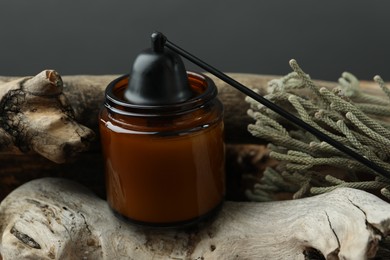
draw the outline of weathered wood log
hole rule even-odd
[[[17,152],[27,152],[31,150],[57,163],[62,163],[75,156],[80,152],[87,150],[90,142],[94,136],[93,132],[89,129],[77,123],[74,119],[73,111],[69,104],[67,99],[62,92],[63,86],[61,78],[55,71],[50,70],[46,70],[33,77],[20,78],[1,85],[0,90],[0,151]]]
[[[357,260],[375,257],[379,241],[390,233],[390,205],[371,194],[362,191],[344,188],[323,195],[299,200],[268,203],[242,203],[226,202],[221,211],[215,218],[195,228],[178,230],[142,228],[125,222],[115,217],[109,209],[105,201],[99,199],[77,183],[60,179],[47,178],[29,182],[11,193],[0,205],[0,248],[3,259],[165,259],[304,259],[311,254],[323,255],[327,259],[350,259]]]

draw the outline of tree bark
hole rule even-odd
[[[96,197],[79,184],[61,179],[46,178],[29,182],[11,193],[0,205],[0,221],[1,253],[4,259],[170,259],[322,259],[313,257],[322,255],[327,259],[365,259],[374,257],[378,248],[378,243],[390,232],[390,205],[371,194],[362,191],[344,188],[322,195],[304,199],[280,202],[262,203],[226,202],[221,210],[215,218],[196,227],[180,230],[143,228],[124,222],[113,215],[106,202]]]

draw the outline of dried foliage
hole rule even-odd
[[[257,122],[248,126],[250,133],[269,142],[270,157],[282,162],[275,168],[267,168],[264,172],[262,178],[255,184],[253,189],[249,189],[246,193],[249,199],[259,201],[269,201],[275,198],[274,193],[289,192],[293,194],[293,199],[323,193],[339,187],[348,187],[360,189],[372,192],[390,200],[390,179],[375,172],[304,130],[299,129],[277,114],[252,99],[248,97],[246,100],[252,108],[247,113]],[[290,64],[293,72],[279,79],[270,80],[268,87],[268,93],[265,97],[300,118],[307,123],[364,156],[390,172],[390,125],[388,121],[390,114],[390,91],[379,76],[375,76],[374,80],[384,92],[383,97],[367,94],[360,89],[359,82],[352,74],[345,72],[339,80],[339,87],[332,89],[316,85],[306,73],[300,68],[295,60],[291,60]]]

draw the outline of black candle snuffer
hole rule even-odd
[[[131,76],[125,75],[113,81],[107,86],[105,106],[100,114],[100,127],[106,168],[107,194],[109,204],[116,213],[134,222],[154,226],[179,226],[190,223],[194,223],[214,213],[222,203],[225,193],[223,123],[222,117],[223,111],[221,102],[217,99],[217,90],[212,80],[203,74],[187,72],[179,55],[185,58],[307,131],[375,171],[389,178],[390,173],[370,160],[315,128],[208,64],[171,42],[162,33],[156,32],[151,35],[152,47],[139,54],[134,63]]]

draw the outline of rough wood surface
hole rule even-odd
[[[33,151],[57,163],[62,163],[77,155],[80,152],[87,150],[94,134],[91,130],[77,123],[74,119],[74,115],[66,97],[62,92],[63,86],[61,78],[55,71],[50,70],[46,70],[33,77],[20,78],[0,85],[0,151],[4,151],[10,153],[16,153]]]
[[[113,216],[106,203],[78,184],[61,179],[48,178],[33,181],[20,187],[8,196],[0,205],[0,248],[3,259],[303,259],[312,253],[324,256],[328,259],[349,259],[356,260],[374,257],[380,240],[390,232],[390,204],[366,192],[346,188],[337,190],[323,195],[299,200],[267,203],[245,203],[226,202],[217,217],[199,227],[186,230],[161,230],[141,228],[122,221]]]

